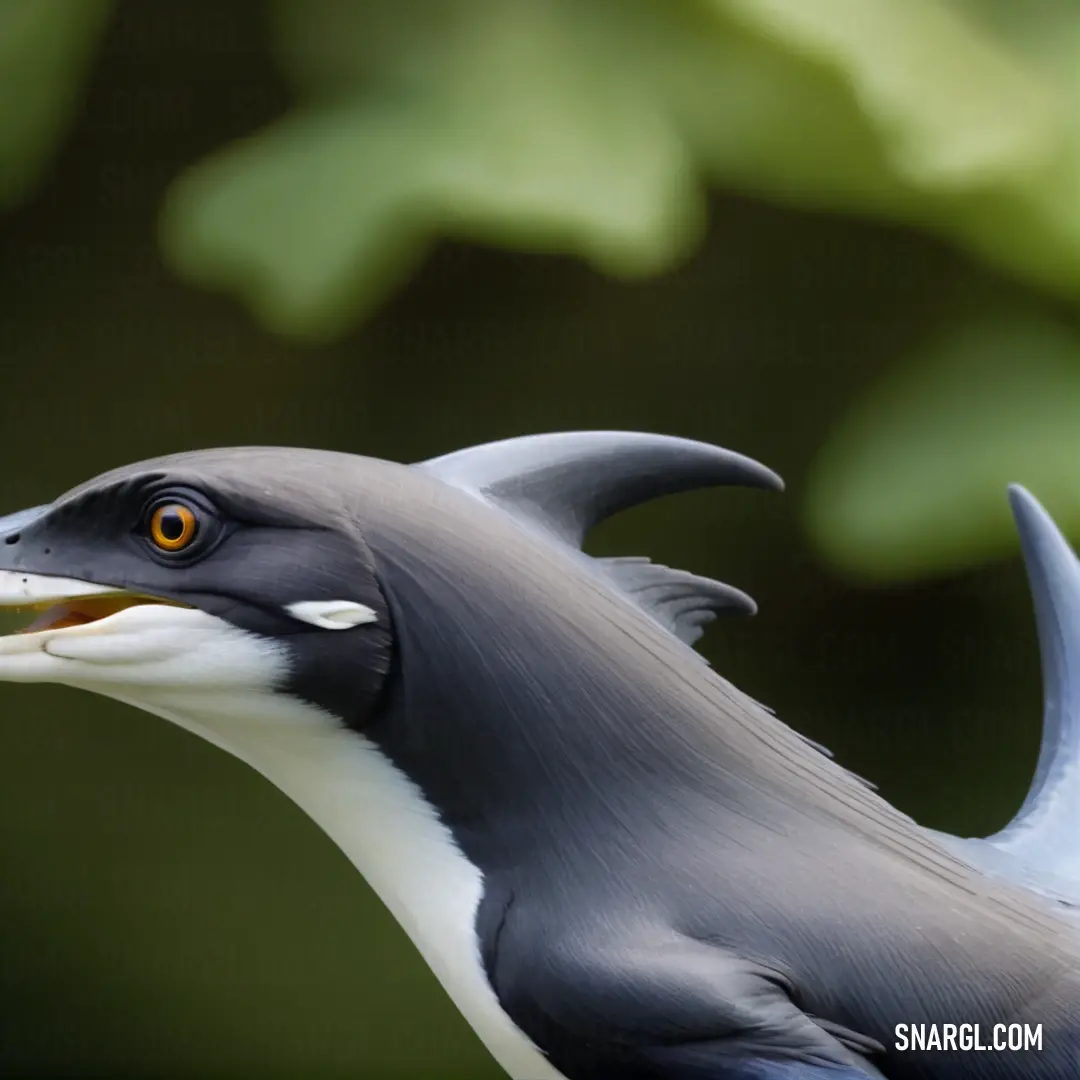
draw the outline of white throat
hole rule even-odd
[[[230,694],[213,702],[186,695],[167,700],[129,702],[200,734],[248,763],[296,802],[342,849],[407,933],[451,999],[501,1067],[515,1080],[560,1080],[561,1075],[501,1008],[482,968],[474,918],[484,890],[481,871],[467,859],[420,790],[368,739],[344,728],[329,714],[288,696],[254,692],[246,698]]]
[[[474,921],[484,888],[480,870],[467,859],[418,787],[367,739],[347,729],[328,713],[275,689],[285,684],[289,658],[284,644],[243,630],[201,610],[150,603],[93,613],[98,617],[74,626],[49,614],[43,629],[0,638],[0,680],[61,683],[112,697],[177,723],[244,760],[294,800],[343,850],[408,934],[448,994],[500,1065],[516,1080],[556,1080],[560,1075],[503,1011],[483,971]],[[84,608],[107,589],[78,581],[0,572],[0,600],[15,603],[75,599]],[[293,616],[338,630],[370,620],[353,605],[301,605]]]

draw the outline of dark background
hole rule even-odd
[[[156,221],[165,187],[188,163],[279,115],[290,94],[269,57],[260,3],[175,5],[125,2],[115,11],[60,152],[33,192],[0,223],[1,502],[6,511],[37,504],[97,472],[142,457],[188,448],[249,443],[316,446],[411,461],[482,441],[535,431],[596,427],[656,430],[704,439],[754,455],[785,475],[785,496],[719,490],[662,501],[603,526],[589,542],[592,552],[640,554],[738,584],[758,599],[758,617],[714,626],[703,646],[721,672],[880,786],[884,795],[928,825],[970,835],[1001,827],[1019,804],[1034,765],[1039,729],[1038,659],[1022,570],[1015,556],[924,579],[880,584],[846,577],[820,559],[803,528],[802,503],[811,462],[851,403],[948,317],[957,294],[978,309],[1019,302],[1067,321],[1054,302],[997,277],[936,239],[884,223],[773,206],[750,195],[713,190],[706,239],[683,266],[648,280],[616,281],[572,259],[446,242],[372,319],[319,346],[263,331],[236,303],[196,290],[169,273],[157,248]],[[485,1076],[497,1073],[402,935],[344,858],[286,799],[241,765],[158,719],[66,688],[3,685],[0,708],[0,1074],[83,1076]]]

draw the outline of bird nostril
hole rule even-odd
[[[20,533],[16,533],[10,535],[5,538],[5,544],[11,545],[19,542],[21,538]]]

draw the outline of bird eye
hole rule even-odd
[[[172,553],[181,551],[188,547],[195,538],[198,528],[197,514],[188,506],[174,501],[158,506],[152,513],[149,524],[150,538],[156,547],[165,552]]]

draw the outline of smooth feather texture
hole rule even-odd
[[[854,1080],[876,1075],[931,1080],[1063,1080],[1080,1054],[1080,935],[1038,891],[994,878],[881,799],[705,664],[682,639],[578,550],[587,525],[637,500],[738,475],[768,484],[768,474],[725,452],[655,436],[572,432],[451,455],[440,468],[408,467],[339,454],[266,448],[207,451],[144,462],[83,485],[27,525],[22,541],[0,547],[1,568],[109,581],[156,593],[164,586],[288,651],[275,697],[304,700],[361,737],[415,801],[393,812],[429,814],[482,893],[475,903],[475,957],[508,1020],[569,1080]],[[119,537],[130,494],[150,484],[184,484],[223,509],[229,540],[190,568],[147,566]],[[1045,1051],[1035,1056],[892,1051],[893,1024],[1003,1021],[1043,1024]],[[341,597],[347,581],[352,599],[380,613],[377,622],[347,631],[321,631],[267,615],[298,599]],[[333,836],[344,827],[313,774],[298,796]],[[399,916],[415,935],[422,905]],[[445,959],[447,981],[462,977],[462,961]],[[37,554],[46,542],[54,552],[46,569]],[[468,461],[481,462],[480,481],[470,480]]]

